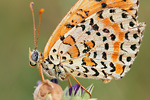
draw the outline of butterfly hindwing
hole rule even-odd
[[[114,78],[117,79],[121,78],[126,74],[124,73],[128,72],[139,50],[141,39],[142,41],[142,33],[144,29],[145,25],[144,23],[138,23],[135,17],[126,11],[122,9],[118,8],[107,8],[97,12],[85,19],[85,21],[80,23],[76,25],[59,39],[52,48],[50,52],[50,57],[51,55],[53,59],[51,59],[54,64],[58,64],[60,60],[61,61],[60,63],[67,72],[68,73],[72,73],[74,76],[86,78],[101,79],[110,79]]]

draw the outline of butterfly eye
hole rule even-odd
[[[31,57],[33,61],[37,61],[38,60],[38,56],[39,54],[36,50],[32,55]]]

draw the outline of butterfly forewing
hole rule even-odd
[[[137,0],[78,0],[76,3],[70,10],[62,20],[56,29],[53,33],[53,34],[50,38],[46,45],[43,53],[44,59],[47,59],[49,54],[49,52],[55,43],[70,30],[78,24],[82,22],[84,22],[85,19],[95,13],[103,9],[108,8],[113,8],[117,7],[124,10],[128,12],[135,18],[137,17],[137,12],[139,4],[139,1]],[[112,11],[113,13],[113,10]]]

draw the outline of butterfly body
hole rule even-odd
[[[140,47],[143,35],[143,32],[145,28],[145,23],[138,23],[137,18],[137,12],[139,4],[139,0],[78,0],[76,4],[73,7],[67,14],[58,26],[51,37],[47,43],[43,53],[43,55],[37,63],[42,66],[43,71],[48,77],[53,78],[59,78],[60,80],[64,80],[66,76],[70,73],[75,77],[95,79],[102,80],[106,83],[112,79],[119,79],[123,77],[130,69],[136,57]]]

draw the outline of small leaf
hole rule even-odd
[[[85,100],[88,100],[90,97],[90,95],[86,92],[84,90],[83,96],[82,94],[82,98]],[[90,92],[91,94],[94,87],[93,84],[91,85],[86,89]]]

